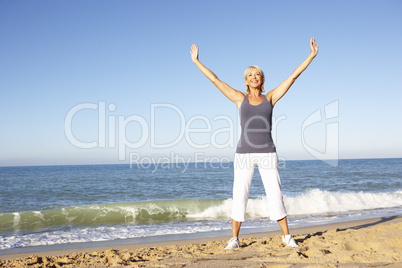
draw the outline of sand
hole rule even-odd
[[[242,248],[231,250],[223,250],[229,237],[211,238],[130,245],[124,245],[116,246],[112,249],[96,248],[76,249],[7,255],[0,255],[0,267],[117,267],[121,266],[138,267],[379,267],[402,267],[402,216],[397,216],[382,218],[302,228],[292,230],[300,247],[296,248],[287,247],[281,243],[279,232],[263,233],[241,236]]]

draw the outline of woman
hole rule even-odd
[[[316,45],[315,38],[310,38],[310,55],[295,69],[291,75],[278,86],[263,96],[265,79],[264,74],[260,68],[256,66],[251,66],[246,69],[244,79],[246,90],[245,94],[240,91],[234,89],[222,81],[211,71],[198,60],[199,50],[197,46],[193,44],[190,51],[192,60],[201,71],[226,97],[236,104],[239,110],[242,132],[236,151],[234,162],[234,176],[232,217],[232,237],[229,241],[225,249],[232,249],[240,247],[239,239],[238,238],[241,225],[245,218],[249,190],[255,166],[258,165],[259,170],[267,196],[271,220],[277,220],[283,234],[282,240],[287,246],[298,247],[297,243],[289,233],[286,210],[284,206],[281,190],[281,183],[278,171],[276,149],[271,136],[272,114],[272,110],[277,101],[281,99],[289,89],[294,82],[313,60],[318,52],[319,45]]]

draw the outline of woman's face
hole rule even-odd
[[[261,73],[256,69],[252,69],[246,77],[246,79],[245,83],[251,88],[256,88],[260,89],[263,83],[263,79]]]

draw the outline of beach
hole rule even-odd
[[[149,267],[251,267],[276,266],[280,267],[367,266],[402,265],[400,240],[401,234],[402,196],[401,183],[402,159],[367,159],[339,160],[339,165],[334,168],[320,161],[306,160],[288,161],[280,168],[284,199],[288,215],[289,228],[301,248],[288,248],[282,244],[278,223],[269,220],[270,213],[260,177],[256,171],[250,190],[246,219],[240,233],[241,248],[230,251],[223,250],[231,236],[230,216],[232,207],[233,163],[218,167],[209,163],[196,163],[163,167],[150,166],[106,165],[23,167],[0,167],[0,178],[3,188],[0,205],[0,267],[114,267],[118,266]]]
[[[75,248],[73,243],[69,249],[50,251],[42,251],[38,246],[38,252],[30,252],[4,255],[0,255],[0,267],[117,267],[121,266],[138,267],[365,267],[372,266],[402,267],[402,261],[402,216],[389,216],[380,218],[361,220],[293,229],[292,232],[300,247],[296,248],[287,247],[282,244],[279,231],[240,235],[241,248],[232,250],[223,250],[229,237],[201,238],[127,245],[118,245],[111,247]]]

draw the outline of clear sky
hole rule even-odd
[[[89,1],[10,1],[0,0],[0,166],[25,165],[129,163],[130,159],[192,157],[201,160],[233,158],[238,137],[238,112],[236,106],[222,95],[202,74],[191,61],[189,52],[192,42],[200,46],[200,60],[224,81],[238,90],[244,90],[243,73],[248,65],[258,65],[264,70],[266,77],[265,90],[272,89],[285,79],[309,54],[309,39],[314,36],[321,49],[317,57],[274,108],[273,134],[279,156],[285,159],[368,158],[402,157],[402,29],[402,1],[348,1]]]

